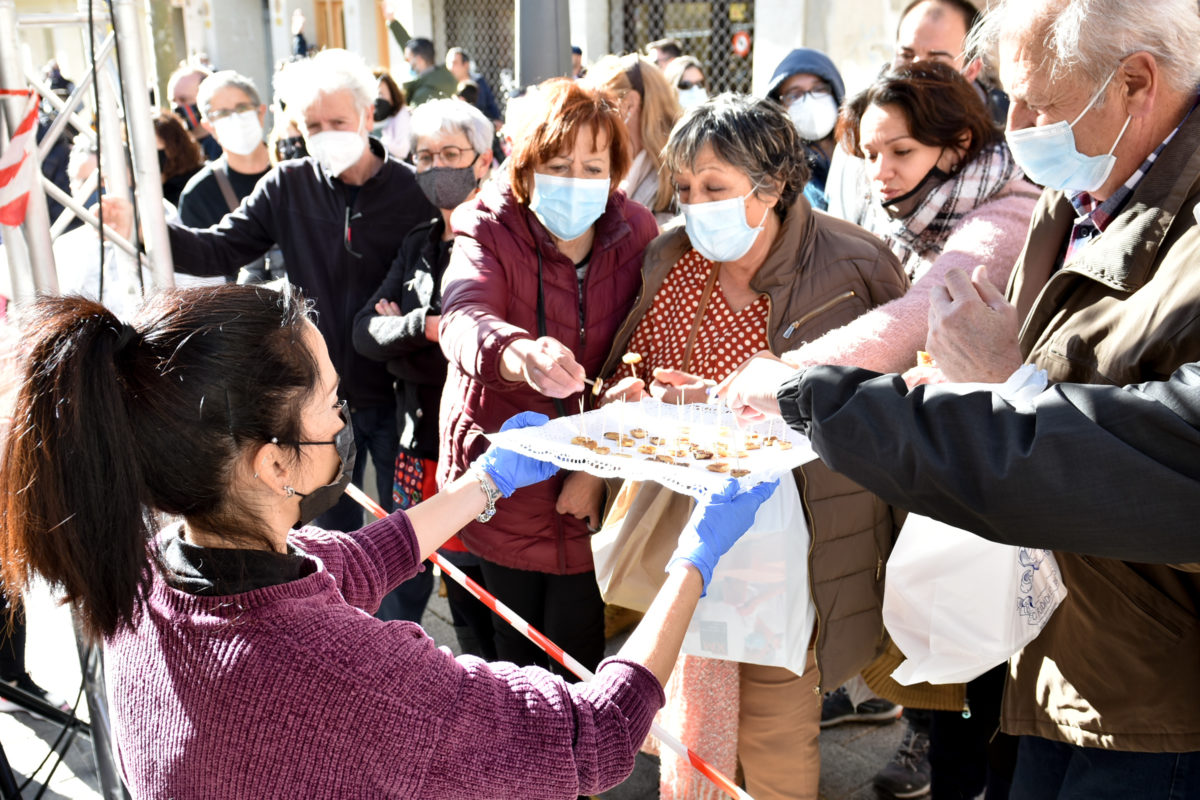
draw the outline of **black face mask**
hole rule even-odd
[[[166,172],[165,171],[167,160],[165,150],[159,149],[157,152],[158,163],[160,171],[160,175]]]
[[[478,186],[479,182],[474,173],[473,166],[478,157],[469,165],[461,168],[445,167],[433,167],[425,171],[416,173],[417,184],[430,202],[438,209],[452,210],[462,203]]]
[[[276,151],[278,159],[283,161],[301,158],[307,156],[307,150],[302,136],[280,138],[276,143]]]
[[[393,115],[396,110],[394,104],[382,97],[377,97],[374,102],[374,107],[373,118],[375,122],[381,122]]]
[[[189,105],[178,105],[174,107],[173,111],[182,120],[189,131],[196,131],[200,126],[200,111],[197,104]]]
[[[321,445],[335,445],[340,461],[339,470],[331,482],[321,486],[308,493],[303,493],[293,490],[294,494],[300,498],[297,526],[307,525],[318,516],[336,505],[350,482],[356,459],[356,450],[352,425],[345,406],[339,412],[345,424],[332,441],[274,442],[278,444]]]
[[[905,217],[912,213],[929,194],[944,182],[951,179],[953,175],[943,170],[935,164],[912,190],[881,204],[886,213],[893,219],[897,219]]]

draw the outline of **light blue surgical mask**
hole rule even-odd
[[[679,204],[685,219],[685,228],[693,248],[710,261],[719,262],[737,261],[747,253],[764,227],[769,208],[765,209],[758,227],[751,227],[746,220],[745,200],[753,193],[753,189],[745,195],[724,200],[693,204]]]
[[[533,193],[530,202],[530,209],[552,235],[563,241],[571,241],[583,235],[604,212],[608,201],[611,183],[609,179],[586,179],[552,176],[535,172]]]
[[[1104,184],[1116,163],[1114,152],[1131,122],[1131,116],[1128,117],[1120,133],[1107,154],[1091,156],[1080,153],[1076,148],[1072,128],[1095,106],[1116,73],[1115,69],[1078,116],[1070,124],[1064,120],[1049,125],[1010,130],[1006,134],[1007,143],[1014,159],[1031,181],[1048,188],[1076,192],[1093,192]]]

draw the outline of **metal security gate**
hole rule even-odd
[[[506,99],[505,84],[511,82],[514,71],[514,39],[515,3],[511,0],[444,0],[446,47],[462,47],[472,59],[474,68],[487,80],[503,113]]]
[[[742,34],[741,41],[752,44],[754,33],[754,2],[732,2],[728,0],[715,0],[711,2],[691,2],[687,0],[619,0],[613,3],[613,18],[611,48],[614,53],[642,51],[649,42],[664,38],[673,38],[680,42],[685,53],[697,58],[705,67],[708,78],[710,94],[726,91],[749,93],[751,89],[753,48],[746,56],[735,53],[735,36]]]

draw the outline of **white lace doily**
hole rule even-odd
[[[817,457],[806,437],[790,429],[781,419],[739,428],[734,415],[725,406],[713,404],[671,405],[647,398],[639,403],[614,402],[591,412],[551,420],[546,425],[487,434],[496,445],[571,469],[606,477],[654,481],[676,491],[700,498],[720,489],[734,476],[744,490],[764,480],[772,480]]]

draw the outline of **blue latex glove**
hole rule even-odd
[[[704,588],[701,596],[705,595],[717,562],[752,525],[759,506],[778,488],[779,480],[758,484],[744,493],[738,494],[738,482],[731,478],[721,492],[713,494],[705,504],[697,505],[680,537],[677,547],[668,563],[668,571],[678,561],[685,561],[694,565],[701,574]]]
[[[510,497],[517,489],[546,480],[558,472],[559,467],[552,463],[543,461],[492,445],[477,461],[476,465],[488,474],[504,497]],[[510,418],[501,426],[501,431],[517,428],[542,426],[550,419],[543,414],[526,410]]]

